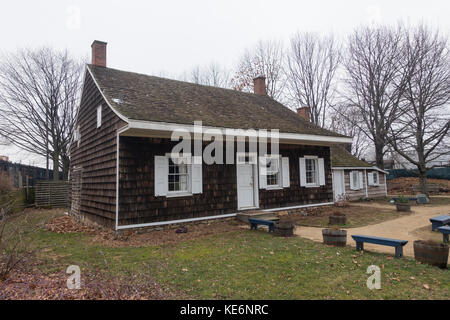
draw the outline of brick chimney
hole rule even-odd
[[[310,122],[310,107],[300,107],[302,108],[298,108],[297,111],[298,115],[299,115],[305,120],[309,122]]]
[[[258,95],[265,96],[267,95],[266,81],[265,83],[266,78],[263,76],[258,76],[253,80],[254,82],[254,93]]]
[[[108,43],[96,40],[92,43],[91,47],[92,49],[92,64],[98,66],[102,67],[106,67],[107,65],[107,44]]]

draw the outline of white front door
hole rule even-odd
[[[238,205],[238,209],[254,208],[256,206],[255,197],[255,184],[254,165],[245,163],[246,164],[237,164],[237,179]]]
[[[333,170],[333,186],[335,202],[336,201],[342,200],[343,196],[344,194],[345,196],[345,185],[344,174],[344,170]]]

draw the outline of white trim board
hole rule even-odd
[[[336,167],[338,166],[334,167],[333,165],[332,170],[375,170],[381,172],[385,174],[389,174],[390,173],[386,171],[374,166],[372,167]]]
[[[302,205],[287,207],[275,208],[269,209],[265,209],[261,211],[265,212],[273,212],[286,210],[302,208],[314,207],[323,206],[332,205],[335,203],[333,202],[329,202],[325,203],[311,204],[306,205]]]

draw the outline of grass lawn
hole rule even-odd
[[[370,252],[358,253],[352,247],[338,248],[330,247],[301,238],[277,238],[263,231],[242,230],[202,237],[198,239],[171,244],[135,247],[118,247],[102,245],[94,241],[92,236],[81,233],[59,234],[42,229],[32,235],[33,244],[38,251],[39,268],[46,273],[56,273],[65,274],[66,267],[73,264],[80,266],[84,270],[96,269],[121,275],[148,273],[162,284],[193,299],[450,299],[450,271],[418,263],[411,259],[393,259],[392,256]],[[369,265],[378,265],[381,269],[381,290],[369,290],[366,286],[368,275],[366,271]],[[40,221],[49,219],[54,215],[42,210],[27,222],[34,225]]]
[[[300,211],[295,214],[290,214],[289,218],[293,220],[296,225],[302,226],[325,227],[329,227],[329,215],[339,213],[347,215],[347,224],[340,226],[344,228],[349,228],[360,227],[372,224],[380,223],[384,221],[398,218],[412,214],[407,212],[397,212],[394,206],[390,209],[375,207],[361,206],[352,203],[349,207],[317,207],[312,209],[311,214],[306,216],[302,215]]]

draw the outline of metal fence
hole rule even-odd
[[[427,171],[427,178],[440,179],[445,179],[450,180],[450,167],[442,167],[438,168],[434,168]],[[418,177],[418,171],[416,170],[396,169],[392,169],[390,170],[386,170],[390,173],[387,176],[387,180],[390,180],[395,178],[404,177]]]
[[[38,181],[35,187],[35,202],[36,206],[41,207],[68,207],[69,189],[70,191],[70,183],[66,181]]]

